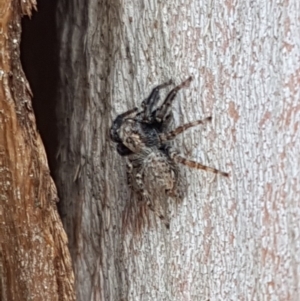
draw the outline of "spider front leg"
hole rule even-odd
[[[127,183],[128,187],[132,189],[132,180],[133,164],[132,166],[131,162],[127,161],[126,163],[126,167]]]
[[[182,156],[175,151],[170,148],[169,148],[168,152],[170,157],[174,162],[182,164],[187,166],[191,168],[199,169],[211,172],[215,174],[219,174],[223,176],[228,177],[229,175],[229,173],[221,171],[211,167],[207,166],[195,161],[187,159]]]
[[[188,86],[192,80],[192,79],[191,75],[190,77],[179,85],[172,89],[167,96],[162,105],[162,106],[157,109],[155,113],[155,118],[157,122],[163,122],[168,117],[170,109],[170,107],[172,104],[172,102],[176,96],[179,90],[180,90],[183,88]]]
[[[146,189],[142,179],[142,174],[138,173],[136,175],[136,183],[139,188],[144,200],[146,201],[146,203],[150,210],[154,212],[162,221],[165,225],[168,230],[170,226],[169,222],[162,211],[161,207],[156,206],[155,204],[156,202],[152,203],[151,198],[147,190]]]

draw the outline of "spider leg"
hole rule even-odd
[[[195,161],[190,160],[185,158],[179,154],[175,151],[169,149],[169,155],[171,159],[175,162],[180,163],[187,166],[191,168],[200,169],[207,171],[227,177],[229,176],[229,173],[224,172],[211,167],[209,167]]]
[[[157,121],[160,122],[166,118],[168,114],[170,106],[171,106],[172,102],[176,96],[179,90],[183,88],[188,86],[192,80],[192,79],[191,75],[189,78],[171,90],[164,101],[161,107],[157,109],[155,118],[156,118]]]
[[[132,164],[128,161],[126,163],[126,167],[127,181],[128,187],[132,188],[132,174],[133,168]]]
[[[203,124],[208,121],[211,121],[212,117],[208,117],[203,120],[199,120],[188,123],[178,127],[171,131],[167,133],[163,133],[159,134],[159,137],[162,143],[166,141],[174,139],[175,137],[188,129],[192,127],[196,126],[200,124]]]
[[[153,89],[148,98],[147,98],[142,102],[142,106],[144,109],[144,121],[152,122],[151,121],[151,115],[153,108],[159,100],[159,93],[160,89],[164,88],[172,84],[173,83],[171,79],[170,81],[167,82],[157,86]]]

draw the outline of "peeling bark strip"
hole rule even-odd
[[[31,105],[31,92],[20,63],[19,52],[21,26],[20,23],[21,15],[26,14],[31,15],[31,11],[35,6],[35,1],[0,1],[0,8],[0,136],[0,301],[58,300],[75,300],[74,293],[74,279],[69,252],[67,246],[68,241],[57,212],[56,206],[57,194],[55,186],[50,176],[48,165],[43,145],[36,128],[34,115]]]

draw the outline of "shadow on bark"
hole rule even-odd
[[[57,149],[58,140],[57,136],[56,107],[56,98],[58,78],[58,44],[55,20],[56,9],[57,5],[57,0],[40,0],[38,3],[38,11],[34,12],[31,19],[27,16],[22,18],[21,55],[21,60],[23,68],[30,85],[33,95],[32,102],[36,118],[37,126],[45,147],[52,176],[55,174],[56,162],[55,156]]]

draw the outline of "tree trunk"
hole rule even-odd
[[[82,1],[60,1],[57,16],[60,34],[60,78],[58,116],[60,129],[57,180],[61,202],[60,207],[64,225],[68,234],[77,283],[76,287],[78,300],[297,300],[299,296],[300,247],[298,243],[300,222],[299,174],[300,170],[299,107],[299,5],[299,0],[283,1],[150,1],[86,0]],[[176,140],[177,147],[185,156],[231,173],[228,179],[184,167],[188,181],[186,197],[177,209],[170,204],[171,224],[169,232],[159,220],[150,227],[144,227],[140,235],[122,228],[122,217],[130,196],[127,184],[124,158],[120,157],[109,137],[109,129],[113,119],[119,114],[141,103],[154,86],[171,78],[178,83],[190,76],[195,77],[190,88],[180,92],[174,104],[175,117],[178,124],[212,115],[214,122],[204,127],[190,130]],[[157,218],[148,212],[152,222]]]
[[[0,1],[0,8],[1,31],[0,38],[1,51],[0,60],[0,124],[1,128],[0,133],[0,301],[25,300],[75,300],[74,289],[74,277],[71,265],[71,260],[67,245],[67,238],[56,209],[57,192],[53,181],[50,176],[47,160],[42,142],[36,128],[35,119],[31,104],[31,92],[20,63],[20,28],[21,15],[27,14],[31,16],[31,10],[37,4],[33,1]]]

